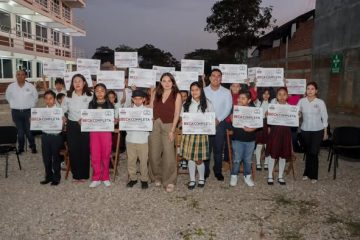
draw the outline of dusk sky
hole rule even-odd
[[[203,30],[206,25],[206,17],[211,15],[211,8],[217,0],[86,0],[86,7],[75,11],[75,16],[80,19],[84,20],[87,33],[86,37],[75,37],[75,46],[84,49],[86,53],[86,57],[91,57],[97,47],[104,46],[114,48],[120,44],[125,44],[135,48],[140,47],[148,43],[163,50],[171,52],[179,61],[185,54],[199,48],[212,49],[216,49],[217,35],[208,33]],[[263,0],[262,6],[273,6],[273,16],[277,21],[276,25],[280,25],[303,13],[315,8],[315,0]]]

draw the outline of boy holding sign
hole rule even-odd
[[[51,185],[55,186],[60,183],[61,175],[60,170],[61,172],[61,159],[59,154],[60,150],[63,145],[63,139],[61,135],[61,129],[55,129],[51,131],[44,131],[41,137],[42,147],[42,153],[43,161],[45,169],[45,179],[39,183],[42,184],[47,184],[51,182]],[[44,94],[44,99],[47,108],[56,108],[56,97],[55,93],[51,90],[47,90]]]
[[[149,132],[145,131],[127,131],[126,139],[127,159],[127,163],[128,173],[130,181],[127,183],[127,187],[132,187],[138,182],[137,177],[137,158],[140,162],[141,186],[142,189],[148,189],[148,182],[149,178],[148,173],[148,140]],[[145,108],[144,104],[146,97],[146,93],[140,90],[133,90],[132,96],[133,108]]]
[[[231,168],[230,186],[236,186],[238,179],[238,174],[240,170],[240,164],[243,160],[244,171],[243,169],[244,179],[245,183],[250,187],[254,186],[254,183],[251,178],[251,172],[252,156],[254,149],[255,145],[256,133],[257,128],[251,128],[246,126],[243,128],[239,128],[233,127],[233,133],[232,146],[234,154],[232,169]],[[251,95],[249,91],[241,90],[238,99],[238,106],[244,106],[249,107],[251,100]]]

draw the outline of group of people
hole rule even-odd
[[[132,187],[138,182],[137,163],[139,159],[141,188],[146,189],[150,180],[158,187],[163,186],[166,192],[173,192],[177,181],[177,168],[175,142],[177,129],[181,127],[181,118],[184,112],[194,113],[215,112],[216,135],[194,134],[182,134],[179,154],[187,163],[190,179],[187,189],[203,188],[210,173],[210,157],[212,152],[214,157],[213,173],[218,181],[225,181],[222,172],[223,159],[227,160],[226,132],[229,128],[233,131],[232,138],[233,161],[230,179],[230,186],[237,186],[241,161],[243,165],[244,182],[250,187],[254,185],[251,175],[252,156],[255,152],[257,170],[268,170],[268,185],[274,184],[273,170],[278,161],[279,167],[277,182],[285,186],[284,170],[287,160],[291,159],[293,153],[292,128],[287,126],[271,126],[266,122],[268,103],[298,105],[302,119],[301,132],[306,153],[305,169],[303,179],[309,179],[315,183],[318,178],[318,157],[321,141],[327,138],[328,117],[326,107],[323,101],[317,97],[318,85],[314,82],[307,83],[305,96],[289,96],[286,87],[274,89],[232,83],[229,90],[221,84],[222,72],[218,69],[213,69],[209,77],[210,83],[207,87],[203,81],[193,82],[186,94],[180,93],[172,74],[164,73],[156,87],[149,89],[138,89],[134,86],[124,89],[120,98],[116,92],[107,89],[105,85],[95,82],[93,86],[89,86],[84,76],[77,74],[73,76],[69,90],[65,91],[63,82],[57,81],[55,90],[45,90],[44,99],[47,108],[61,107],[64,114],[64,126],[66,126],[66,140],[68,148],[73,182],[85,182],[90,178],[90,163],[93,171],[90,187],[94,188],[102,183],[106,186],[110,186],[109,168],[113,143],[112,132],[81,132],[81,109],[117,109],[123,106],[126,97],[131,99],[130,108],[153,108],[153,128],[152,132],[140,131],[126,131],[126,147],[128,178],[127,187]],[[17,81],[9,85],[5,96],[10,105],[13,120],[18,130],[18,153],[24,152],[25,134],[29,141],[29,146],[36,154],[36,146],[30,130],[30,110],[37,102],[38,94],[33,85],[25,81],[26,73],[20,69],[17,73]],[[45,170],[45,178],[40,184],[59,185],[61,176],[59,152],[63,145],[63,133],[59,130],[42,132],[42,153]],[[263,108],[264,125],[262,129],[248,128],[236,128],[232,126],[232,113],[234,105]],[[265,148],[265,162],[261,164],[261,156]],[[115,113],[114,125],[120,120]],[[194,179],[198,170],[198,180]],[[121,99],[121,104],[116,100]]]

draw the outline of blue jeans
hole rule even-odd
[[[234,140],[232,141],[233,157],[233,163],[231,173],[231,175],[238,175],[238,174],[240,170],[240,165],[241,161],[243,161],[244,169],[243,174],[244,172],[244,176],[252,174],[251,173],[252,156],[254,149],[255,145],[255,141],[249,142],[243,142]]]
[[[11,114],[12,112],[12,117],[13,121],[15,124],[18,131],[18,148],[19,152],[24,150],[25,140],[25,134],[29,142],[29,147],[32,149],[36,149],[35,141],[33,136],[30,130],[30,121],[31,113],[30,109],[22,110],[20,110],[12,109]]]

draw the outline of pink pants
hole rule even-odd
[[[92,181],[104,181],[109,180],[109,166],[112,148],[112,132],[90,132],[90,144],[91,160],[91,164],[93,171]]]

